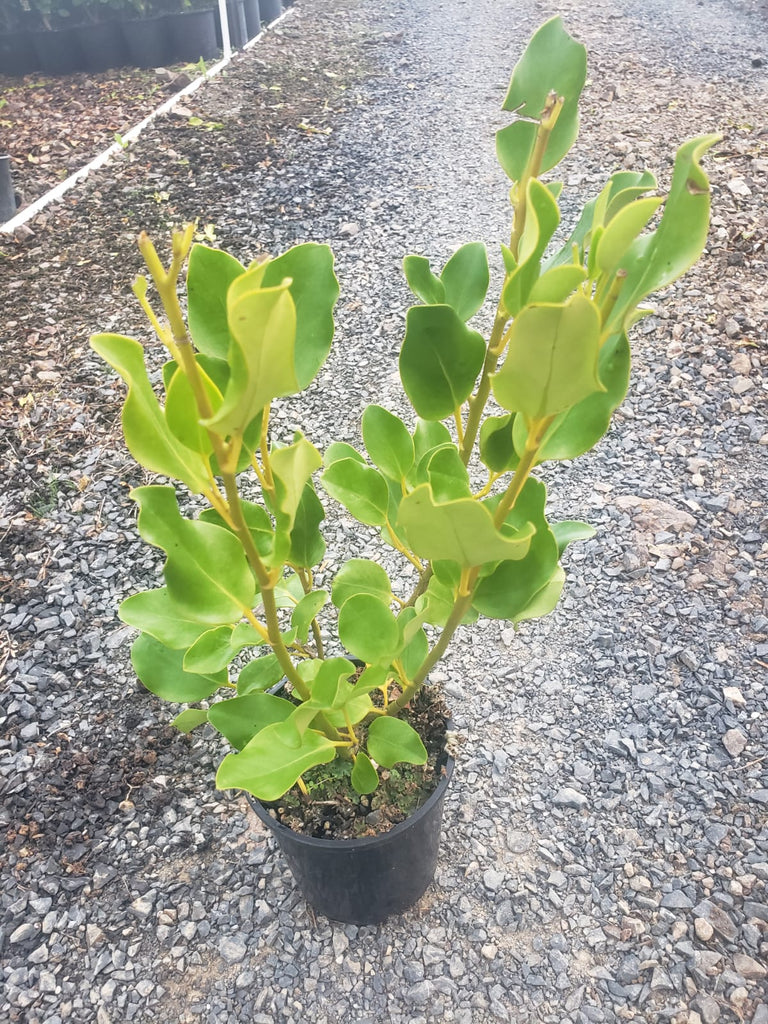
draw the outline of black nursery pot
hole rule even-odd
[[[207,60],[216,56],[218,52],[216,33],[217,11],[212,8],[207,10],[197,10],[167,15],[166,25],[172,56],[179,60],[195,62],[202,58]]]
[[[259,4],[259,0],[245,0],[244,5],[244,11],[246,23],[247,38],[251,39],[258,35],[260,29],[261,17]]]
[[[269,24],[279,17],[282,12],[281,4],[280,0],[259,0],[260,12],[262,20]]]
[[[29,33],[24,30],[6,34],[0,34],[0,74],[12,76],[21,76],[39,69],[39,61]]]
[[[52,74],[69,74],[83,67],[83,59],[78,39],[71,28],[62,29],[33,31],[30,36],[40,69],[45,73]]]
[[[378,924],[389,916],[403,913],[419,900],[434,878],[437,862],[445,794],[453,772],[454,760],[448,757],[444,772],[435,790],[424,804],[410,817],[387,832],[374,837],[346,840],[317,839],[296,833],[273,818],[259,801],[248,797],[259,818],[273,833],[306,900],[315,910],[333,920],[358,925]]]
[[[83,57],[83,68],[87,71],[97,72],[124,66],[127,62],[128,56],[120,25],[116,20],[78,26],[76,31]]]
[[[153,18],[125,20],[121,24],[121,30],[129,61],[132,66],[143,68],[161,67],[170,60],[171,54],[167,35],[165,15]]]

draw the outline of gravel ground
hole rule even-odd
[[[5,327],[0,412],[6,476],[0,508],[2,713],[2,1019],[29,1024],[148,1022],[275,1024],[489,1024],[493,1022],[768,1022],[768,689],[765,369],[766,357],[766,22],[761,3],[600,0],[559,4],[569,29],[589,45],[591,70],[580,140],[563,171],[573,204],[594,193],[612,168],[645,164],[667,178],[670,146],[689,135],[718,130],[725,136],[711,157],[714,217],[711,245],[697,269],[669,291],[658,314],[638,325],[631,393],[609,436],[580,464],[546,469],[554,515],[586,517],[598,527],[598,538],[569,552],[567,593],[557,613],[516,633],[492,622],[461,635],[433,680],[443,686],[466,741],[446,806],[446,832],[435,885],[412,913],[372,929],[315,921],[243,798],[212,790],[219,748],[213,738],[181,738],[166,726],[168,710],[137,688],[128,663],[129,633],[114,615],[119,598],[154,583],[158,560],[137,541],[127,488],[143,479],[124,453],[116,421],[122,389],[86,350],[93,328],[129,331],[139,321],[127,300],[135,229],[198,215],[223,245],[246,257],[311,238],[333,243],[343,290],[335,352],[302,408],[287,402],[274,423],[286,432],[299,423],[316,442],[356,437],[359,411],[370,399],[397,406],[395,363],[407,299],[397,268],[406,250],[443,258],[461,241],[505,238],[504,182],[493,158],[492,135],[508,74],[527,36],[556,7],[547,0],[307,0],[279,32],[195,97],[191,113],[225,128],[192,130],[186,116],[164,119],[121,159],[33,223],[31,235],[3,243]],[[341,518],[333,546],[339,555],[369,547],[368,535]]]

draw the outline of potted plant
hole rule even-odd
[[[126,64],[128,55],[118,18],[125,6],[124,0],[70,0],[74,30],[78,40],[82,57],[82,69],[94,72],[103,71],[109,68],[118,68]]]
[[[212,0],[171,0],[166,18],[166,30],[173,59],[196,62],[201,59],[208,60],[218,55],[217,35],[218,15],[218,5]]]
[[[24,7],[29,11],[31,25],[30,36],[40,69],[48,74],[68,74],[81,68],[83,60],[78,39],[72,27],[71,10],[67,0],[23,0]]]
[[[151,0],[133,0],[126,9],[120,23],[128,60],[131,65],[142,68],[162,67],[171,57],[166,26],[166,15],[158,10]]]
[[[361,420],[365,454],[345,443],[333,442],[322,455],[303,435],[270,440],[270,408],[282,396],[298,394],[315,378],[331,345],[337,288],[330,249],[310,243],[246,268],[226,253],[192,244],[193,228],[175,234],[167,269],[146,235],[139,244],[168,323],[163,324],[149,302],[149,280],[140,277],[133,288],[170,357],[163,369],[164,405],[155,397],[139,341],[116,335],[97,335],[91,345],[129,385],[122,421],[128,447],[145,469],[180,481],[195,498],[179,500],[173,485],[155,484],[134,489],[140,535],[165,552],[164,587],[128,597],[119,610],[123,620],[141,631],[131,650],[135,672],[150,692],[187,707],[174,720],[182,731],[210,722],[232,746],[218,768],[217,786],[243,789],[259,802],[259,815],[276,833],[310,901],[329,916],[364,924],[402,910],[422,893],[433,872],[447,757],[433,735],[445,730],[445,710],[425,685],[460,624],[485,616],[517,623],[551,612],[564,586],[563,553],[568,543],[594,533],[582,522],[548,522],[545,486],[533,472],[544,461],[577,458],[598,443],[628,388],[629,332],[646,297],[681,275],[701,254],[709,223],[709,184],[699,161],[717,137],[694,138],[679,149],[668,194],[659,197],[650,172],[618,171],[586,206],[565,244],[546,255],[560,218],[557,200],[561,186],[540,180],[569,152],[578,132],[578,101],[586,76],[586,53],[555,17],[536,32],[514,71],[504,103],[513,121],[496,135],[499,160],[512,182],[512,229],[503,250],[503,279],[488,339],[467,325],[487,300],[490,273],[483,243],[460,247],[438,275],[423,256],[406,256],[403,270],[420,303],[409,309],[399,363],[401,382],[416,416],[409,424],[381,405],[368,405]],[[320,523],[339,503],[362,525],[379,529],[388,555],[413,569],[410,591],[399,592],[383,565],[354,553],[330,579]],[[322,811],[351,815],[366,830],[393,805],[418,803],[435,786],[425,804],[385,835],[328,841]],[[298,836],[285,825],[317,821],[320,838]],[[186,258],[188,320],[176,290]],[[322,504],[314,484],[317,473],[330,502]],[[419,878],[406,892],[398,887],[412,874]]]

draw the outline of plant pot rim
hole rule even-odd
[[[246,794],[250,804],[261,821],[276,833],[290,836],[291,840],[306,847],[329,850],[336,847],[351,851],[360,850],[376,845],[383,846],[396,840],[399,834],[405,831],[429,813],[434,804],[443,797],[451,780],[455,765],[455,758],[447,753],[447,759],[441,770],[441,776],[436,787],[426,800],[414,813],[385,832],[373,836],[350,839],[326,839],[307,836],[293,830],[271,816],[263,804],[250,793]],[[446,731],[451,731],[452,723],[450,719],[446,724]]]

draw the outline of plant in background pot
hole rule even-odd
[[[172,702],[193,705],[174,719],[182,731],[210,722],[234,748],[218,767],[217,786],[244,790],[260,801],[259,814],[275,831],[310,902],[332,917],[364,924],[402,910],[422,894],[434,870],[446,758],[439,745],[447,714],[425,684],[459,626],[483,616],[519,623],[553,610],[565,583],[561,560],[566,544],[594,533],[584,522],[548,522],[545,485],[532,471],[542,462],[577,458],[598,443],[627,390],[630,356],[627,331],[642,314],[637,305],[692,266],[706,242],[710,187],[699,162],[716,137],[697,138],[680,147],[668,195],[658,196],[650,172],[617,171],[584,209],[565,244],[546,255],[559,221],[559,184],[540,181],[569,152],[578,132],[578,100],[586,77],[586,53],[555,18],[536,32],[514,71],[504,105],[514,120],[496,136],[499,161],[512,182],[513,220],[509,242],[502,245],[503,278],[488,339],[467,325],[486,302],[490,273],[484,244],[467,243],[436,273],[423,256],[405,257],[405,275],[420,303],[409,309],[399,363],[402,385],[416,416],[409,424],[381,405],[369,405],[361,418],[365,453],[337,441],[322,453],[303,435],[270,440],[270,408],[281,397],[299,394],[315,378],[330,348],[338,289],[329,248],[308,243],[247,268],[223,252],[192,244],[193,228],[176,234],[167,270],[146,235],[139,243],[168,322],[161,323],[150,304],[146,278],[133,288],[171,358],[163,367],[164,404],[156,398],[139,341],[116,335],[96,335],[91,344],[129,385],[122,421],[128,447],[145,469],[180,481],[194,498],[180,501],[173,486],[159,483],[134,489],[141,537],[165,552],[164,587],[128,597],[119,615],[141,632],[131,651],[135,671],[148,690]],[[330,579],[320,524],[339,502],[362,525],[379,530],[387,552],[381,563],[352,554]],[[399,558],[411,569],[411,588],[393,585],[385,566]],[[372,821],[407,819],[381,835],[367,836]],[[176,290],[188,255],[186,319]],[[332,840],[346,815],[352,838]],[[330,501],[324,506],[315,490],[317,473]]]

